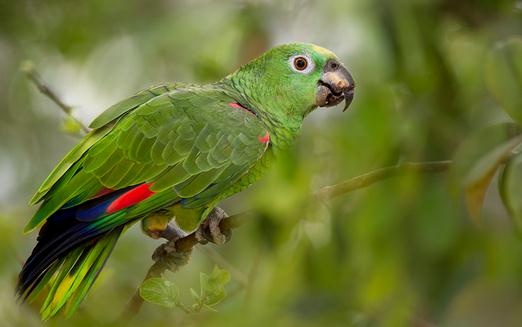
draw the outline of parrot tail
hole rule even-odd
[[[59,210],[50,217],[41,229],[37,240],[37,244],[20,272],[17,288],[17,296],[22,302],[43,301],[40,312],[43,320],[47,320],[62,311],[68,316],[72,314],[87,294],[110,255],[119,237],[132,220],[127,223],[118,225],[102,224],[103,220],[93,221],[81,221],[74,219],[84,208],[79,206]],[[124,216],[125,212],[119,211],[105,217],[109,221],[117,216]],[[112,200],[110,196],[93,206],[106,205],[107,200]]]
[[[24,300],[32,301],[39,297],[42,293],[46,295],[40,311],[43,320],[47,320],[63,310],[66,316],[70,316],[82,301],[90,289],[111,253],[124,227],[120,227],[96,239],[81,247],[75,249],[63,257],[54,262],[32,283],[27,286],[24,285],[24,280],[20,279],[20,286],[18,292],[19,296]]]
[[[122,226],[92,240],[60,257],[43,269],[31,270],[32,266],[38,266],[34,259],[40,257],[42,252],[38,251],[42,248],[37,246],[21,272],[17,290],[18,296],[22,301],[33,301],[37,299],[43,300],[40,312],[43,320],[47,320],[63,310],[66,316],[70,316],[82,301],[90,289],[107,260],[124,228]]]
[[[17,298],[23,302],[43,301],[40,312],[44,321],[62,312],[68,317],[72,314],[87,294],[107,260],[119,237],[128,227],[149,212],[176,202],[177,198],[173,199],[171,189],[155,194],[148,191],[148,184],[141,184],[101,195],[78,205],[65,205],[54,213],[46,220],[39,233],[36,245],[20,272],[17,288]],[[138,201],[139,205],[134,206]]]

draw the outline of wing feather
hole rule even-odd
[[[163,193],[170,189],[172,198],[186,198],[185,203],[191,203],[191,198],[201,204],[210,203],[220,191],[224,191],[248,171],[266,150],[266,145],[259,142],[258,137],[266,133],[266,128],[258,118],[244,111],[227,105],[235,100],[220,90],[193,87],[162,93],[165,89],[158,90],[159,96],[151,97],[151,91],[138,97],[145,103],[136,104],[137,99],[121,104],[119,108],[101,116],[94,126],[103,125],[121,116],[109,131],[98,132],[104,136],[89,137],[66,158],[75,158],[76,162],[70,165],[68,161],[49,179],[60,186],[43,195],[35,195],[35,199],[45,198],[44,203],[28,225],[29,230],[35,227],[66,203],[79,204],[92,198],[103,188],[117,190],[143,183],[152,183],[151,191]],[[60,176],[69,175],[66,183],[60,183]],[[50,182],[40,190],[44,193]],[[68,173],[67,168],[78,173]]]

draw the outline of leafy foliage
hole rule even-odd
[[[230,280],[230,276],[229,272],[221,269],[216,265],[210,275],[204,273],[200,273],[200,292],[199,294],[191,288],[191,293],[195,303],[192,307],[197,310],[198,308],[205,307],[211,308],[220,302],[224,299],[226,295],[225,286]]]
[[[178,307],[187,313],[198,312],[205,308],[215,311],[214,307],[224,299],[226,295],[225,286],[230,280],[230,273],[215,266],[210,275],[200,272],[200,291],[198,294],[192,287],[190,290],[194,303],[188,306],[182,303],[179,298],[179,288],[172,282],[163,278],[150,278],[143,282],[140,288],[140,296],[146,301],[158,305],[170,308]]]
[[[522,199],[522,154],[518,153],[510,158],[506,164],[502,172],[499,183],[499,191],[504,204],[510,213],[514,221],[517,228],[522,232],[522,201],[519,199]]]
[[[511,124],[499,124],[501,125],[491,126],[480,131],[467,139],[457,154],[454,171],[462,186],[469,214],[476,222],[480,222],[481,210],[486,192],[498,169],[502,167],[511,155],[513,149],[522,143],[522,137],[518,135],[513,136],[508,133]]]
[[[522,87],[522,37],[513,37],[495,47],[490,53],[486,62],[486,82],[491,92],[507,112],[520,124],[522,124],[522,97],[521,93]]]
[[[468,139],[463,146],[460,155],[456,163],[459,167],[459,174],[464,177],[461,182],[464,189],[467,207],[472,218],[478,221],[486,192],[496,174],[500,169],[499,191],[505,205],[513,218],[517,228],[521,226],[520,200],[514,200],[520,193],[520,156],[513,153],[522,142],[522,137],[520,133],[520,126],[513,128],[512,124],[502,124],[486,128]],[[522,38],[514,37],[495,47],[489,54],[486,62],[485,71],[488,88],[502,107],[518,124],[522,124]]]
[[[143,282],[140,288],[140,296],[148,302],[163,306],[170,308],[174,308],[178,303],[179,290],[177,286],[172,282],[168,280],[161,278],[150,278]]]
[[[82,132],[81,130],[81,126],[78,121],[73,118],[70,116],[65,116],[63,120],[62,126],[62,130],[66,133],[74,135],[78,135]]]

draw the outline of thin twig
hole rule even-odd
[[[410,172],[427,173],[433,173],[442,172],[448,170],[451,165],[451,161],[434,161],[430,162],[405,162],[394,166],[377,169],[368,173],[361,175],[340,183],[329,186],[325,186],[314,193],[315,197],[324,200],[330,199],[349,192],[363,188],[382,180],[402,174]]]
[[[83,123],[73,116],[72,111],[73,111],[73,107],[66,104],[60,98],[45,82],[34,66],[31,62],[24,62],[21,67],[21,69],[30,81],[37,87],[39,91],[50,99],[68,116],[72,119],[79,125],[83,132],[88,133],[90,129],[83,124]]]

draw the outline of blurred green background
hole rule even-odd
[[[110,105],[146,87],[165,81],[215,81],[274,45],[292,41],[312,42],[335,51],[352,73],[357,83],[356,97],[348,113],[339,109],[319,109],[308,118],[296,147],[257,186],[226,201],[223,206],[231,214],[254,208],[260,215],[233,233],[232,241],[221,247],[206,245],[213,253],[196,248],[189,264],[178,273],[165,276],[180,287],[182,298],[190,300],[190,288],[199,289],[199,272],[209,273],[216,263],[233,274],[226,299],[215,308],[191,315],[146,303],[129,325],[147,326],[345,326],[522,326],[522,244],[497,193],[490,190],[485,198],[482,227],[471,223],[458,190],[458,173],[430,175],[407,174],[340,197],[328,203],[308,200],[312,190],[400,161],[451,160],[465,139],[487,125],[512,121],[487,89],[486,56],[497,44],[522,33],[522,1],[382,0],[359,1],[263,0],[235,1],[186,0],[182,1],[63,1],[0,1],[0,259],[0,326],[40,326],[36,308],[14,303],[14,287],[17,274],[35,242],[35,234],[23,235],[22,228],[35,209],[25,204],[47,174],[78,139],[64,132],[64,114],[29,82],[19,68],[23,60],[31,60],[43,77],[85,124]],[[160,242],[149,239],[136,226],[122,238],[95,286],[77,314],[69,320],[59,319],[46,323],[51,326],[76,326],[119,325],[118,317],[152,263],[150,256]],[[216,260],[216,252],[229,263]]]

